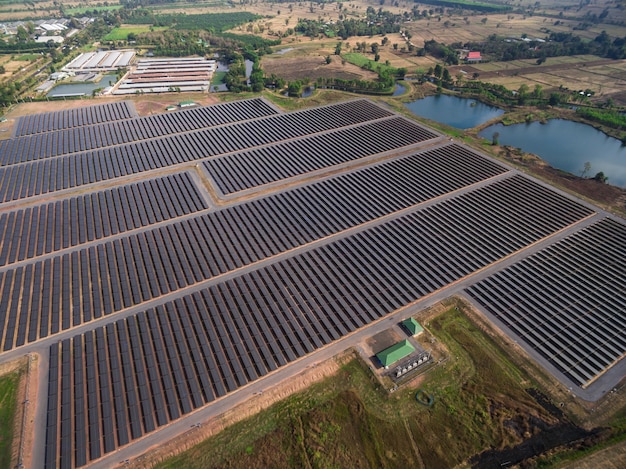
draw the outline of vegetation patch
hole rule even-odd
[[[251,13],[242,11],[238,12],[218,13],[190,14],[153,14],[150,10],[137,10],[131,17],[124,20],[130,24],[153,24],[156,26],[162,26],[171,27],[178,30],[186,30],[190,31],[203,30],[209,31],[214,33],[221,32],[231,29],[238,25],[253,21],[262,17]]]
[[[14,60],[19,61],[27,61],[29,62],[37,60],[41,58],[41,54],[21,54],[23,55],[16,56]]]
[[[15,427],[14,423],[17,411],[17,405],[18,389],[21,375],[21,371],[15,371],[0,377],[0,467],[7,468],[11,467],[11,462],[13,446],[13,435]]]
[[[453,8],[469,10],[475,10],[483,12],[502,12],[511,10],[513,8],[508,5],[504,5],[471,1],[467,0],[423,0],[421,3],[449,8]]]
[[[617,129],[622,129],[626,128],[626,117],[622,112],[614,110],[608,109],[586,108],[580,107],[576,109],[576,113],[581,116],[592,121]]]
[[[134,25],[132,26],[122,26],[114,28],[113,30],[102,38],[105,41],[113,41],[128,40],[130,34],[133,39],[133,35],[145,33],[157,30],[164,30],[168,27],[158,27],[148,26]]]
[[[91,14],[95,11],[96,12],[113,11],[121,9],[123,5],[98,5],[94,4],[93,6],[89,7],[87,6],[83,7],[67,8],[63,10],[66,15],[73,16],[77,16],[82,15]]]
[[[397,75],[398,69],[382,63],[380,63],[368,58],[362,54],[358,53],[346,53],[342,54],[342,58],[348,62],[352,64],[356,65],[367,70],[378,71],[384,73],[388,73],[392,75]]]

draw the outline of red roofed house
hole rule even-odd
[[[467,63],[468,62],[478,62],[482,60],[480,52],[473,51],[469,51],[465,59]]]

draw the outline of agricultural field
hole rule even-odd
[[[81,16],[94,11],[102,12],[103,11],[112,11],[119,10],[123,6],[118,4],[108,5],[104,5],[99,2],[94,2],[93,6],[82,6],[66,8],[64,10],[66,15],[77,16]]]
[[[487,467],[500,457],[508,457],[516,463],[535,456],[532,442],[545,441],[547,446],[557,446],[570,440],[593,441],[606,439],[610,431],[584,430],[560,412],[550,411],[542,394],[536,391],[534,379],[515,365],[494,338],[456,308],[438,305],[427,323],[429,331],[449,358],[430,371],[391,393],[371,372],[361,358],[345,359],[335,375],[275,404],[271,407],[226,429],[185,452],[156,466],[160,469],[180,467],[199,468],[302,467],[454,467],[467,461]],[[431,409],[416,402],[416,392],[419,388],[435,399]]]

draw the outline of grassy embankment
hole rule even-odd
[[[0,468],[7,468],[11,467],[11,460],[13,448],[13,435],[15,427],[15,419],[17,411],[17,395],[22,371],[14,371],[0,377]]]
[[[356,358],[345,364],[337,375],[314,385],[305,391],[284,400],[248,419],[236,424],[189,450],[160,464],[161,469],[184,467],[189,468],[229,467],[233,468],[276,467],[453,467],[485,449],[515,446],[530,434],[536,435],[543,428],[552,428],[558,420],[538,405],[525,389],[532,386],[530,379],[513,364],[502,350],[459,311],[451,308],[430,321],[428,326],[436,339],[447,346],[450,358],[423,377],[421,388],[434,396],[435,402],[431,408],[418,404],[415,399],[416,387],[406,386],[389,395],[363,362]]]

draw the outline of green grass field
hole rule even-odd
[[[213,76],[211,82],[212,85],[218,85],[223,84],[226,82],[224,80],[227,73],[226,71],[218,71],[213,74]]]
[[[17,409],[17,391],[21,373],[17,371],[0,377],[0,468],[7,468],[11,467],[11,461],[13,437],[14,425],[14,421]]]
[[[41,54],[24,54],[16,57],[15,58],[16,61],[30,61],[28,62],[41,58]]]
[[[396,69],[392,67],[388,66],[383,63],[379,62],[369,59],[361,53],[346,53],[341,55],[341,57],[350,63],[357,66],[375,71],[381,71],[388,70],[391,74],[395,73]]]
[[[105,41],[114,41],[127,40],[129,34],[133,33],[138,34],[144,33],[152,31],[160,31],[170,29],[167,27],[154,27],[147,25],[135,25],[131,26],[123,26],[114,28],[111,32],[102,38]]]

